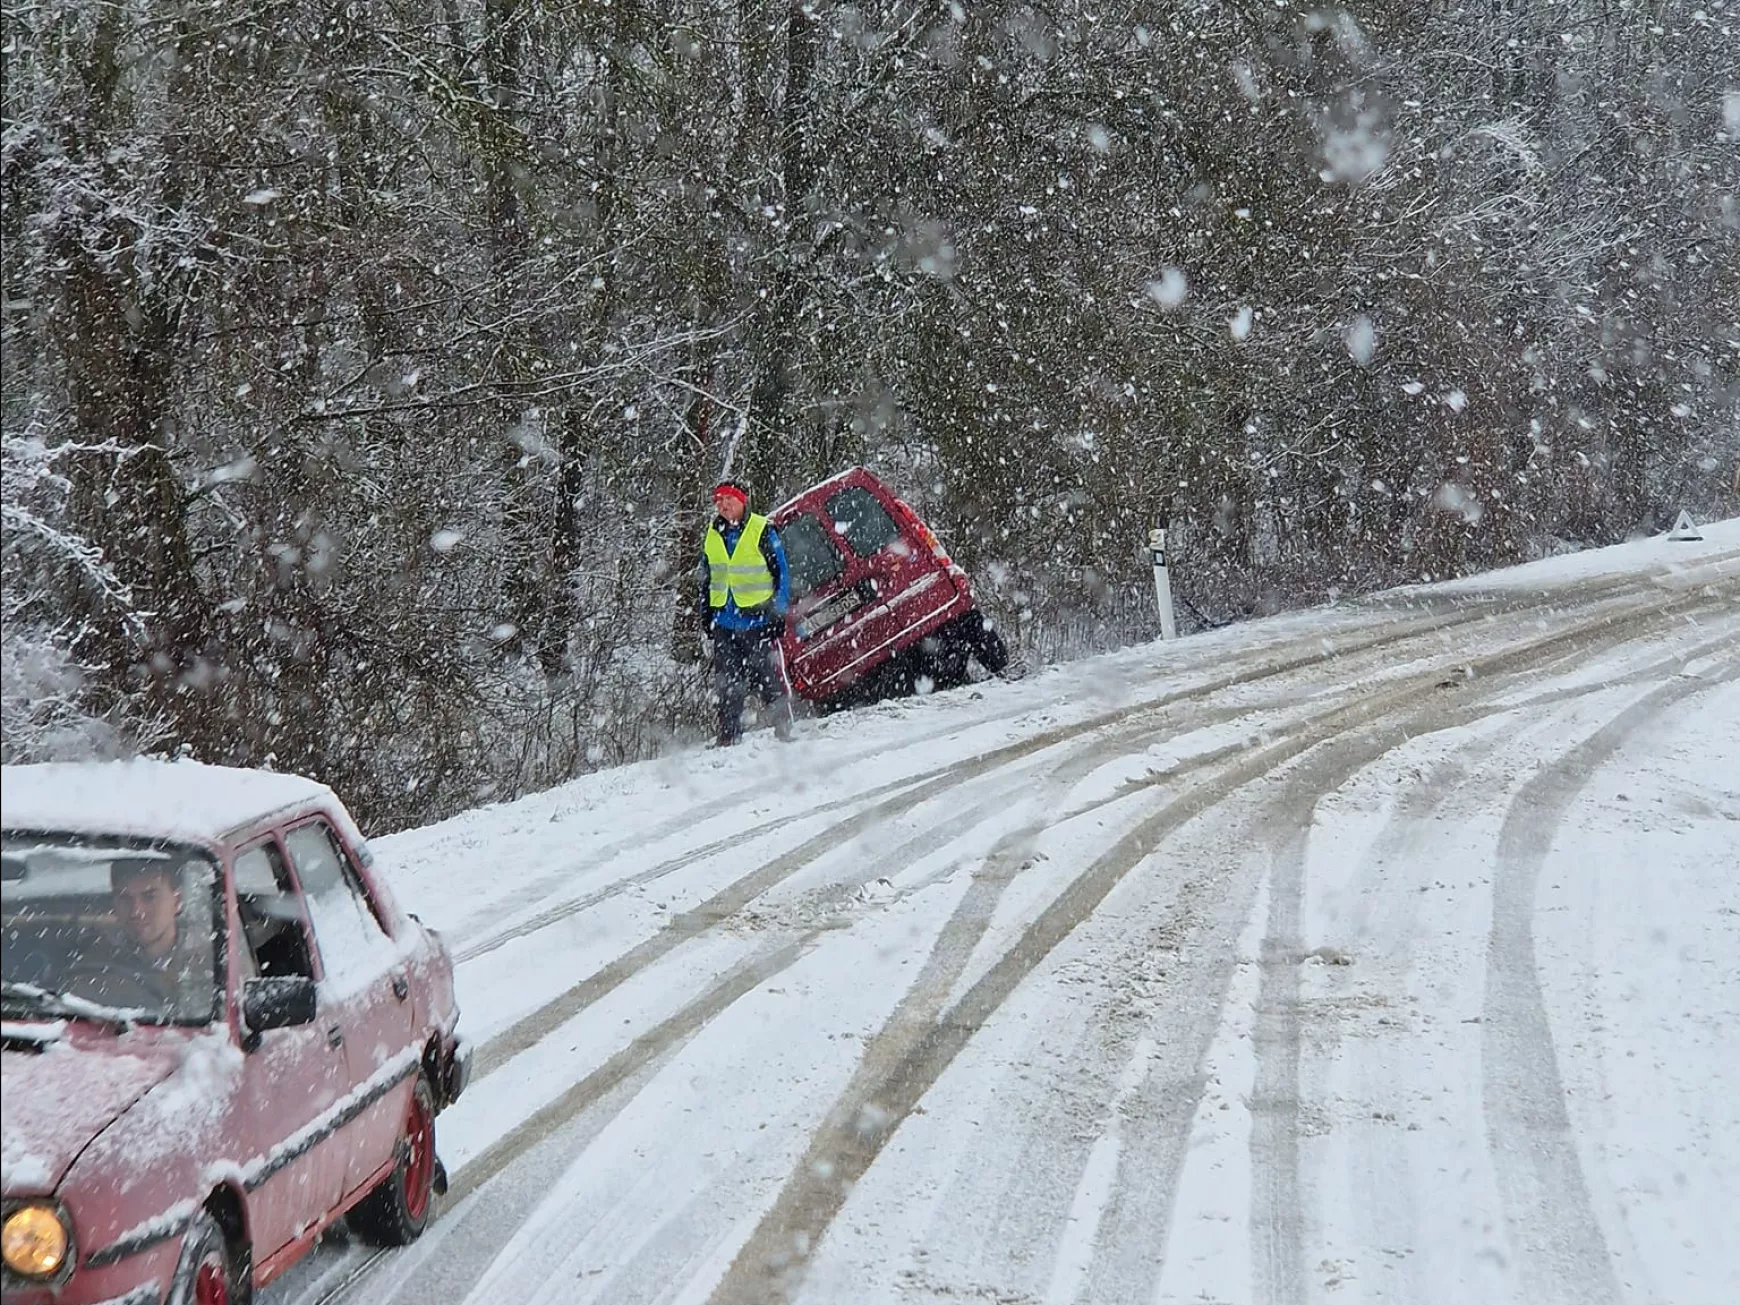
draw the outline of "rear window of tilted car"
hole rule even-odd
[[[778,527],[790,574],[791,598],[800,599],[840,576],[844,568],[843,558],[818,520],[809,514],[799,514]]]
[[[862,558],[871,557],[901,538],[899,528],[884,507],[872,493],[860,486],[851,486],[830,496],[826,503],[826,510],[854,553]]]

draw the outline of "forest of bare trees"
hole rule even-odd
[[[1740,0],[1392,0],[1319,8],[1280,0],[830,3],[805,0],[4,0],[4,750],[8,761],[151,750],[307,772],[333,783],[376,829],[423,820],[666,747],[696,727],[706,691],[680,611],[709,484],[729,467],[768,503],[848,464],[870,464],[924,511],[1031,657],[1046,659],[1153,634],[1143,536],[1168,517],[1187,617],[1203,623],[1511,562],[1740,507]]]

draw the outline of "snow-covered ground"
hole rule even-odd
[[[479,1045],[478,1078],[438,1131],[454,1188],[421,1244],[382,1256],[334,1241],[267,1293],[273,1305],[353,1302],[1261,1302],[1349,1301],[1695,1305],[1740,1301],[1740,842],[1740,521],[1688,543],[1655,540],[1265,621],[807,725],[798,743],[676,755],[378,842],[375,849],[404,899],[454,947],[466,1028]]]

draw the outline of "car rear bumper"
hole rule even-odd
[[[439,1069],[439,1081],[436,1085],[440,1095],[440,1105],[445,1106],[458,1100],[468,1085],[472,1070],[473,1050],[472,1045],[466,1037],[456,1035],[444,1050]]]
[[[867,648],[862,641],[867,637],[849,626],[836,635],[819,634],[812,644],[787,640],[787,665],[793,687],[804,698],[821,702],[835,697],[886,663],[958,620],[975,613],[970,593],[954,587],[941,604],[917,617],[897,634]]]

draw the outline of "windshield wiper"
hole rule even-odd
[[[130,1030],[143,1013],[109,1007],[74,996],[49,990],[34,984],[6,980],[0,983],[0,993],[9,1005],[15,1001],[26,1003],[25,1013],[76,1019],[105,1025],[122,1032]]]

